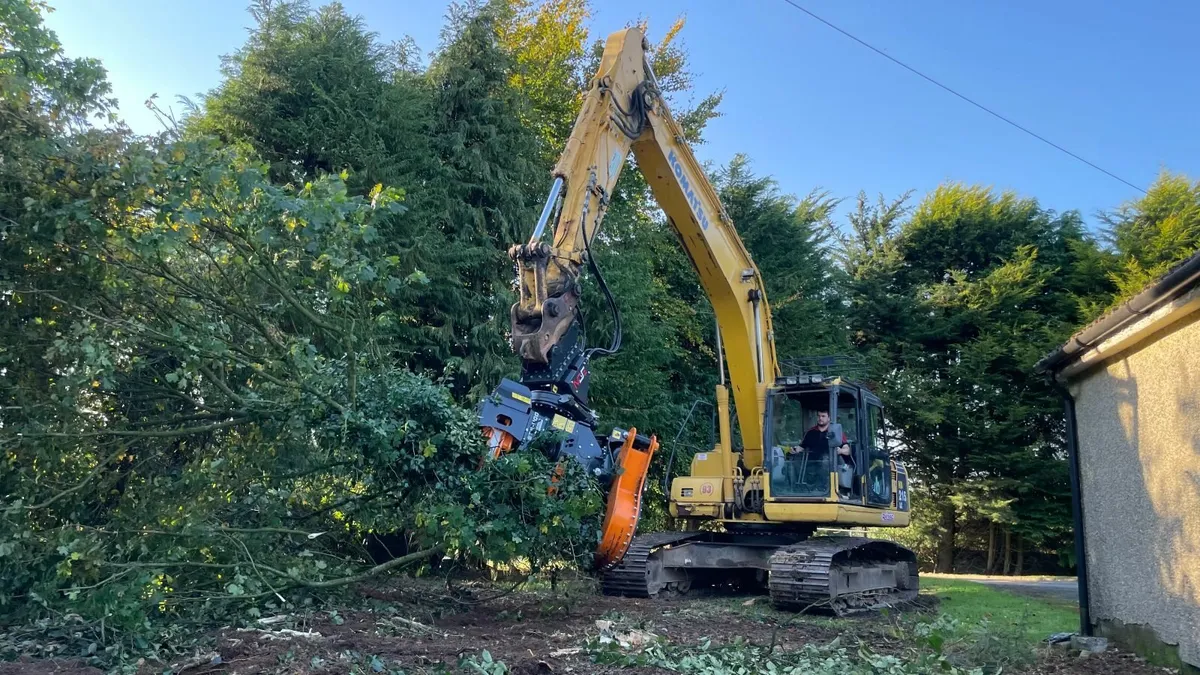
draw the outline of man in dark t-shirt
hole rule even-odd
[[[807,431],[800,446],[811,452],[823,452],[829,449],[827,437],[831,420],[828,411],[819,411],[817,424]],[[848,462],[852,462],[851,454],[847,436],[843,431],[841,440],[843,444],[838,449],[838,454],[843,456]]]
[[[826,411],[818,411],[817,424],[806,432],[800,445],[788,449],[787,464],[789,480],[795,485],[806,477],[799,474],[808,472],[800,466],[806,464],[805,459],[811,461],[815,460],[819,461],[826,456],[829,448],[830,414]],[[844,460],[852,464],[853,462],[846,434],[842,432],[842,444],[837,451]]]

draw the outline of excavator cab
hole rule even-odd
[[[819,431],[818,425],[823,413],[829,415],[831,408],[831,395],[827,389],[792,388],[776,390],[768,399],[767,417],[770,421],[766,426],[768,451],[764,466],[770,478],[770,492],[775,498],[822,499],[832,496],[831,474],[835,473],[838,461],[835,447],[830,441],[839,436],[831,423],[824,433]],[[824,419],[828,424],[832,416]]]
[[[766,414],[764,471],[769,478],[768,501],[792,502],[831,501],[849,505],[898,510],[906,516],[908,511],[907,478],[903,466],[892,462],[886,441],[882,402],[869,388],[852,380],[802,372],[797,375],[778,378],[777,385],[768,395]],[[822,432],[818,426],[824,414],[829,427]],[[849,455],[837,450],[849,445]]]
[[[882,406],[877,396],[863,386],[838,379],[787,383],[800,378],[782,378],[784,384],[770,395],[767,413],[768,453],[764,464],[770,479],[770,495],[776,499],[836,499],[841,502],[879,506],[892,505],[891,461],[884,434]],[[818,441],[820,413],[827,413],[829,426]],[[849,445],[850,455],[839,453],[836,449]]]

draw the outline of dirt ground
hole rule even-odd
[[[244,628],[227,627],[217,632],[211,646],[170,664],[144,663],[138,673],[172,673],[176,675],[352,673],[459,673],[460,656],[478,656],[485,650],[513,674],[608,673],[645,674],[671,672],[660,668],[603,666],[594,663],[584,647],[588,640],[625,631],[635,643],[639,635],[653,635],[677,644],[698,645],[707,640],[720,644],[737,638],[790,651],[807,643],[825,644],[852,629],[854,639],[869,643],[875,651],[899,653],[902,649],[884,618],[834,619],[780,614],[771,610],[763,596],[703,596],[654,601],[605,597],[588,592],[566,597],[546,592],[518,592],[481,606],[468,606],[432,615],[407,601],[414,589],[398,591],[367,591],[356,609],[263,618]],[[1128,654],[1114,651],[1081,659],[1075,654],[1047,650],[1027,675],[1078,675],[1087,674],[1162,675],[1164,669],[1146,665]],[[99,675],[101,671],[76,661],[0,662],[0,675],[65,673]],[[497,668],[466,672],[501,673]]]
[[[723,614],[719,631],[705,621],[703,608],[687,601],[654,601],[593,596],[567,604],[517,594],[491,606],[454,613],[422,624],[432,631],[403,622],[406,617],[363,613],[348,614],[340,626],[321,619],[304,627],[321,637],[300,637],[282,642],[268,633],[226,631],[218,644],[224,667],[195,671],[208,673],[311,672],[342,672],[358,655],[370,667],[372,655],[385,665],[381,673],[391,669],[420,672],[438,672],[440,664],[453,671],[462,655],[477,655],[486,650],[495,660],[505,662],[512,673],[658,673],[667,671],[655,668],[622,668],[597,666],[581,647],[590,638],[598,638],[605,621],[633,630],[644,630],[679,643],[697,643],[706,638],[741,635],[751,640],[770,640],[774,628],[758,620]],[[834,630],[804,625],[785,629],[778,637],[787,646],[836,637]]]
[[[643,674],[669,672],[658,668],[599,666],[580,647],[605,631],[644,631],[678,644],[699,644],[708,639],[720,643],[739,637],[754,644],[775,644],[788,651],[810,642],[824,644],[845,633],[847,625],[855,627],[855,637],[871,644],[878,652],[899,650],[883,618],[839,620],[818,617],[795,620],[771,611],[762,596],[715,596],[652,600],[613,598],[587,593],[564,599],[545,593],[517,593],[486,605],[434,617],[392,612],[394,603],[341,615],[339,623],[324,614],[291,629],[293,635],[273,624],[259,630],[224,630],[216,649],[221,659],[186,672],[205,673],[427,672],[456,671],[459,657],[487,652],[496,660],[505,662],[512,673],[631,673]],[[1141,664],[1129,655],[1113,651],[1084,659],[1071,654],[1048,651],[1029,675],[1104,673],[1136,675],[1161,674],[1164,670]],[[373,593],[375,600],[395,600],[384,593]]]

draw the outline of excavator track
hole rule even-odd
[[[888,541],[857,537],[817,537],[779,549],[770,558],[769,592],[772,604],[778,608],[796,611],[827,611],[843,616],[906,604],[916,599],[918,592],[918,575],[915,556],[910,550]]]
[[[659,592],[670,587],[671,582],[662,579],[661,568],[653,564],[649,557],[654,551],[664,546],[676,544],[703,537],[703,533],[695,532],[661,532],[635,537],[619,563],[607,570],[601,579],[602,591],[605,595],[647,598],[656,596]]]

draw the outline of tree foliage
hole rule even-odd
[[[546,165],[553,164],[562,145],[570,134],[590,73],[586,71],[588,30],[585,24],[591,16],[591,10],[586,0],[552,0],[536,4],[528,0],[512,0],[495,26],[501,47],[509,54],[513,64],[508,83],[527,100],[528,104],[520,113],[524,126],[536,130],[541,140]]]
[[[364,193],[376,184],[407,185],[431,170],[433,154],[428,146],[430,120],[429,92],[411,70],[408,53],[401,44],[382,45],[358,17],[349,16],[339,4],[330,4],[313,11],[304,2],[273,2],[266,0],[250,6],[256,24],[242,48],[222,59],[223,83],[203,100],[204,112],[188,120],[195,132],[217,136],[227,143],[244,144],[270,165],[270,177],[278,183],[303,182],[316,175],[354,171],[348,182],[351,192]]]
[[[405,224],[380,231],[395,253],[421,267],[424,286],[417,302],[409,302],[402,325],[408,333],[403,361],[451,385],[456,392],[485,393],[515,364],[503,340],[511,294],[511,266],[504,251],[530,219],[539,169],[539,141],[535,132],[521,124],[529,104],[508,82],[516,63],[496,37],[503,8],[497,5],[453,7],[440,49],[427,71],[418,69],[408,44],[384,45],[336,3],[315,11],[299,2],[257,4],[252,10],[258,24],[244,47],[225,61],[225,81],[205,99],[204,110],[189,120],[189,130],[246,146],[270,163],[274,180],[301,182],[345,170],[350,193],[365,193],[378,184],[420,187],[409,191]]]
[[[1192,183],[1186,176],[1163,172],[1143,197],[1125,204],[1104,216],[1108,237],[1115,250],[1116,261],[1111,276],[1119,288],[1118,300],[1129,298],[1178,263],[1200,251],[1200,182]]]
[[[721,200],[764,277],[773,319],[777,352],[782,358],[843,353],[848,349],[840,290],[840,280],[831,245],[833,232],[832,214],[838,203],[826,193],[814,191],[800,200],[780,194],[773,178],[753,175],[747,157],[738,154],[717,176],[717,185]]]
[[[1077,213],[1055,214],[1041,208],[1036,201],[972,186],[944,185],[923,199],[907,218],[901,202],[870,204],[861,197],[843,253],[850,276],[850,320],[857,344],[871,355],[893,426],[897,429],[896,454],[910,464],[918,485],[938,511],[921,517],[937,521],[937,569],[949,572],[953,565],[957,530],[970,521],[1000,522],[1036,545],[1063,546],[1069,533],[1069,508],[1061,418],[1057,395],[1043,378],[1033,373],[1033,363],[1060,343],[1085,319],[1085,311],[1106,296],[1104,277],[1085,263],[1095,256],[1096,245],[1085,233]]]
[[[539,59],[566,59],[561,68],[578,70],[587,36],[577,31],[571,48],[538,58],[537,39],[503,37],[545,32],[576,15],[492,4],[455,8],[430,67],[417,67],[405,45],[384,45],[336,4],[313,11],[301,3],[258,3],[251,8],[257,24],[245,46],[225,61],[225,80],[176,128],[148,138],[86,124],[109,110],[99,64],[64,59],[30,3],[6,15],[6,40],[38,58],[5,59],[5,115],[25,126],[6,126],[3,192],[3,350],[0,354],[5,495],[0,546],[5,598],[34,598],[9,610],[24,619],[68,609],[117,633],[139,635],[196,611],[272,611],[391,570],[414,570],[442,559],[473,566],[487,560],[586,565],[596,542],[600,506],[596,487],[572,465],[556,470],[536,451],[484,464],[470,402],[515,364],[504,343],[512,271],[503,250],[524,233],[547,168],[546,134],[530,111],[572,108],[563,91],[539,94],[518,76]],[[655,426],[646,410],[675,414],[679,399],[661,399],[678,365],[706,340],[687,322],[693,312],[663,283],[650,302],[626,312],[646,348],[663,336],[661,353],[629,350],[612,363],[613,417]],[[613,280],[634,299],[672,245],[636,171],[630,171],[628,201],[600,249],[614,257],[628,241],[640,262]],[[400,535],[398,558],[375,566],[362,542],[374,534]],[[650,389],[636,372],[648,359],[668,378]],[[671,283],[695,286],[675,250]],[[674,304],[679,319],[660,331],[663,304]]]
[[[493,268],[497,244],[479,229],[505,208],[517,222],[521,192],[508,175],[494,180],[517,196],[490,202],[449,180],[450,200],[485,213],[462,231],[443,229],[411,207],[404,190],[377,185],[362,193],[345,172],[281,175],[244,143],[225,143],[196,129],[146,138],[82,126],[85,116],[106,111],[102,82],[75,88],[93,99],[76,101],[63,92],[5,98],[5,113],[29,122],[6,139],[0,195],[0,297],[4,348],[0,349],[0,487],[0,576],[8,613],[24,618],[70,610],[119,634],[142,633],[183,614],[249,606],[254,613],[279,608],[392,569],[414,569],[444,557],[469,565],[522,558],[536,569],[549,561],[587,563],[597,538],[599,499],[591,478],[568,466],[550,489],[555,467],[536,453],[485,464],[474,414],[447,389],[416,370],[432,371],[413,345],[445,328],[429,315],[444,291],[422,267],[453,238],[472,239]],[[99,76],[95,63],[66,61],[50,46],[40,56],[57,79],[27,80],[40,71],[18,67],[3,74],[16,92]],[[404,533],[404,556],[372,568],[361,542],[371,533]],[[484,65],[476,47],[456,40],[443,54],[466,53],[465,62],[447,62],[440,81],[476,83],[471,68]],[[30,5],[18,34],[31,45],[55,43]],[[481,143],[461,133],[463,153],[476,153]],[[454,111],[487,122],[492,111]],[[336,34],[355,43],[353,25]],[[494,45],[486,29],[476,41]],[[494,307],[499,291],[482,296]]]

